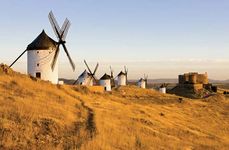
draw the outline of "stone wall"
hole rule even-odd
[[[195,72],[190,72],[192,73],[186,73],[182,75],[180,75],[178,76],[179,80],[179,84],[207,84],[209,83],[208,78],[208,77],[207,73],[203,74],[199,74]]]

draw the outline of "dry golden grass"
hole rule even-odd
[[[156,91],[144,90],[133,87],[123,87],[109,95],[101,96],[95,96],[96,101],[94,100],[85,100],[95,112],[96,116],[96,123],[98,130],[98,135],[91,142],[84,144],[84,149],[163,149],[229,149],[229,119],[228,115],[229,107],[229,100],[222,95],[218,95],[204,100],[195,100],[185,99],[180,103],[179,98],[172,95],[164,95],[157,92]]]
[[[83,142],[90,139],[91,134],[87,129],[87,124],[88,110],[81,102],[78,97],[74,97],[66,92],[65,86],[56,86],[44,81],[34,81],[27,76],[18,74],[19,75],[0,75],[0,147],[3,149],[28,149],[35,148],[42,149],[47,148],[54,149],[69,149],[81,146]]]
[[[221,94],[216,95],[207,99],[193,100],[185,98],[181,102],[176,95],[161,94],[156,91],[140,89],[136,87],[132,86],[117,88],[111,93],[98,93],[92,92],[85,87],[73,86],[56,86],[44,81],[35,81],[24,75],[10,75],[2,74],[0,77],[0,144],[1,148],[10,149],[58,149],[107,150],[120,149],[124,150],[131,149],[141,149],[145,150],[149,149],[229,149],[229,99]]]

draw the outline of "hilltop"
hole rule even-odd
[[[49,82],[39,80],[26,75],[15,72],[5,66],[0,66],[0,145],[1,149],[79,149],[85,150],[92,149],[104,149],[108,150],[119,149],[145,149],[229,149],[229,97],[220,94],[204,99],[198,99],[194,100],[173,95],[167,94],[162,94],[154,90],[140,89],[134,86],[120,87],[115,89],[110,93],[98,93],[91,91],[86,87],[66,85],[54,85]]]
[[[148,83],[151,84],[159,84],[166,83],[177,84],[178,83],[178,79],[176,78],[164,78],[160,79],[148,79]],[[216,83],[214,84],[221,83],[229,83],[229,80],[221,80],[209,79],[210,84],[211,83]],[[135,83],[138,81],[136,80],[130,80],[130,81]]]

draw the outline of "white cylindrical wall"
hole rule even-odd
[[[55,53],[55,49],[51,49],[53,50],[29,50],[27,53],[27,70],[28,74],[34,77],[36,77],[36,73],[40,73],[41,77],[39,77],[43,80],[51,81],[53,84],[57,84],[58,82],[58,58],[56,64],[53,71],[51,66]]]
[[[77,83],[77,84],[81,85],[85,85],[84,79],[86,78],[82,77],[79,77]]]
[[[160,92],[165,94],[166,92],[166,88],[164,86],[163,88],[159,88],[159,92]]]
[[[94,85],[93,80],[94,82],[94,78],[92,77],[90,77],[89,82],[89,86],[93,86]]]
[[[145,89],[146,85],[146,82],[144,81],[139,81],[138,83],[138,87],[143,88]]]
[[[90,76],[87,76],[84,81],[84,84],[88,86],[93,86],[93,84],[94,78]]]
[[[77,83],[81,85],[89,86],[93,86],[93,83],[94,79],[92,77],[88,76],[86,77],[81,77],[79,78]]]
[[[118,85],[121,86],[125,86],[126,84],[126,76],[125,75],[122,75],[118,76]]]
[[[110,79],[106,79],[108,80],[100,80],[99,82],[102,87],[103,85],[106,91],[111,91],[111,84]]]

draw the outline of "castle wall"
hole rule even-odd
[[[179,84],[184,84],[185,83],[184,76],[185,75],[179,75],[178,78]]]
[[[194,84],[198,83],[197,82],[197,74],[190,74],[189,77],[189,83]]]
[[[184,74],[184,82],[189,82],[189,74]]]
[[[203,84],[208,84],[209,83],[208,78],[206,74],[198,74],[197,82]]]
[[[178,76],[179,80],[179,84],[207,84],[209,83],[207,74],[205,73],[206,74],[191,73],[186,73],[182,75],[180,75]]]
[[[183,88],[192,89],[198,91],[196,90],[200,90],[204,88],[203,84],[179,84],[179,86]]]

